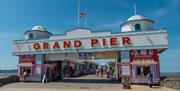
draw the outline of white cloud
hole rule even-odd
[[[126,3],[125,3],[121,0],[113,0],[114,3],[122,7],[126,8],[130,8],[130,6]]]

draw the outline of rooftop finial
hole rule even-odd
[[[136,4],[134,4],[134,14],[135,16],[137,12],[136,11]]]

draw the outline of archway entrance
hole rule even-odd
[[[116,83],[121,79],[119,75],[119,69],[118,69],[120,65],[119,66],[120,58],[120,52],[118,51],[111,51],[109,52],[97,52],[79,53],[74,53],[62,54],[46,55],[44,63],[46,65],[51,65],[51,67],[49,67],[51,71],[50,73],[51,75],[51,81],[69,82],[76,83]],[[63,61],[62,55],[66,56],[65,57],[65,59]],[[58,58],[58,62],[57,60]],[[57,61],[54,61],[55,60]]]

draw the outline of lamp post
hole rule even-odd
[[[76,54],[77,52],[76,56],[76,60],[79,61],[79,49],[76,49]]]

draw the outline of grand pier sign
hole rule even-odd
[[[117,33],[107,32],[101,31],[103,32],[92,32],[91,30],[83,29],[76,29],[66,32],[64,33],[66,34],[57,35],[53,35],[46,39],[20,40],[14,40],[13,43],[13,53],[14,55],[31,54],[39,54],[58,53],[62,53],[81,52],[100,52],[113,51],[130,50],[149,49],[162,49],[167,48],[168,41],[167,40],[167,35],[166,31],[155,31],[137,32]]]
[[[86,44],[80,40],[76,40],[78,39],[74,40],[64,40],[61,42],[60,42],[57,40],[56,40],[52,43],[51,44],[48,42],[44,42],[42,43],[36,42],[33,44],[33,48],[36,50],[40,50],[44,49],[42,50],[57,49],[67,49],[78,48],[82,48],[83,50],[83,46],[88,45]],[[90,41],[90,43],[88,43],[92,48],[96,48],[107,47],[109,45],[111,47],[116,47],[120,45],[120,43],[125,46],[130,45],[130,41],[131,41],[129,37],[125,37],[119,38],[115,37],[112,37],[108,38],[100,38],[102,39],[93,38],[86,41]],[[63,44],[60,44],[61,43]]]

